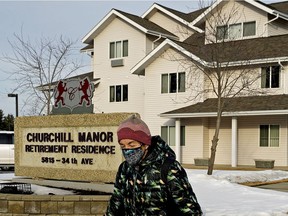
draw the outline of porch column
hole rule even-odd
[[[237,133],[238,129],[237,122],[237,117],[232,117],[232,126],[231,133],[232,131],[232,135],[231,139],[232,138],[231,142],[232,146],[231,151],[231,166],[233,167],[237,167],[237,161],[238,157],[237,159],[238,153],[237,151],[238,147],[238,140]]]
[[[181,161],[181,156],[180,141],[180,132],[181,134],[180,130],[181,124],[180,119],[176,119],[175,124],[175,150],[176,158],[180,163]]]

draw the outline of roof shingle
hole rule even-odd
[[[241,97],[229,98],[224,98],[226,104],[223,112],[229,112],[252,111],[256,111],[279,110],[288,110],[288,95],[276,95],[254,96]],[[204,113],[217,112],[217,98],[211,98],[199,103],[171,111],[163,113],[164,114],[177,114],[198,113]]]
[[[217,62],[223,62],[244,61],[269,58],[286,57],[288,61],[288,34],[275,36],[257,38],[251,39],[239,40],[222,43],[204,44],[205,38],[204,33],[195,33],[183,42],[175,42],[179,45],[197,56],[202,59],[209,62],[214,61],[217,56]]]

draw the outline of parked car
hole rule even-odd
[[[0,131],[0,166],[1,170],[8,170],[14,168],[14,132],[12,131]]]

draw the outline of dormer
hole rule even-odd
[[[221,41],[240,40],[263,37],[267,37],[275,35],[288,34],[288,14],[286,14],[277,10],[271,6],[265,4],[258,1],[250,0],[232,0],[228,1],[218,0],[213,4],[191,23],[197,27],[205,25],[205,44],[218,42]]]
[[[199,10],[189,13],[185,13],[166,7],[156,3],[154,3],[142,16],[142,18],[146,19],[166,29],[179,37],[179,41],[182,41],[189,37],[192,34],[196,32],[204,32],[201,29],[190,24],[195,18],[199,16],[199,14],[203,12],[203,9]]]

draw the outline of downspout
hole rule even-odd
[[[266,26],[266,31],[268,35],[268,24],[269,24],[273,22],[279,18],[279,14],[277,13],[276,17],[270,20],[265,23],[264,22],[264,26]]]
[[[162,38],[162,35],[160,33],[159,37],[152,42],[153,44],[152,50],[155,49],[155,42],[156,42]]]
[[[277,14],[276,17],[265,23],[263,24],[266,25],[270,23],[273,22],[279,18],[279,14]]]
[[[283,68],[284,67],[280,60],[278,60],[278,63],[281,68]]]
[[[283,85],[282,83],[285,92],[287,92],[286,89],[286,75],[284,74],[283,76],[282,71],[282,69],[284,73],[284,67],[280,60],[278,60],[278,63],[280,67],[280,75],[281,79],[279,80],[283,80]]]

